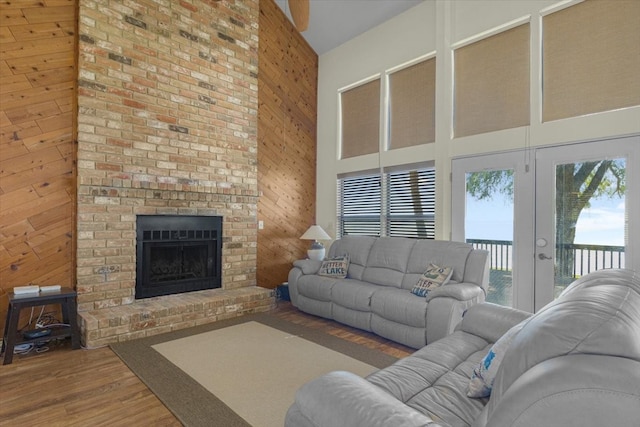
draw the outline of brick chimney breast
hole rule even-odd
[[[141,215],[199,215],[223,217],[222,293],[245,288],[239,301],[230,301],[236,316],[239,304],[253,299],[245,292],[256,287],[257,207],[257,117],[258,29],[256,25],[240,25],[239,16],[248,22],[258,22],[258,0],[211,2],[200,0],[188,2],[123,2],[119,0],[105,0],[98,9],[92,1],[80,0],[79,15],[78,103],[77,274],[78,300],[85,345],[96,346],[137,336],[148,328],[156,333],[167,325],[202,322],[206,317],[193,316],[195,308],[182,300],[171,303],[184,311],[191,307],[191,320],[144,319],[129,327],[122,324],[125,318],[137,318],[130,310],[141,303],[135,302],[136,260],[136,216]],[[203,300],[210,305],[209,318],[224,315],[218,296],[206,294]],[[121,333],[107,332],[98,325],[121,329]],[[261,300],[268,290],[259,290],[256,299]],[[126,312],[116,313],[119,307],[126,307]],[[134,310],[149,313],[149,307]]]

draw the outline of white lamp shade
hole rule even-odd
[[[331,240],[331,237],[318,225],[313,225],[299,238],[306,240]]]

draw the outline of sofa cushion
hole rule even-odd
[[[370,311],[362,311],[350,308],[347,308],[335,303],[332,303],[332,318],[338,322],[360,329],[365,331],[372,332],[371,326],[372,324],[372,315]]]
[[[341,256],[335,257],[322,261],[322,262],[317,274],[321,276],[333,277],[338,278],[343,278],[347,277],[347,273],[349,265],[349,255],[343,255]]]
[[[447,283],[451,277],[452,271],[452,267],[442,267],[432,264],[431,263],[413,288],[411,292],[417,296],[426,297],[429,292]]]
[[[366,265],[370,250],[377,238],[369,236],[345,236],[333,242],[329,250],[328,256],[331,258],[336,256],[349,255],[350,261],[348,273],[348,277],[361,280],[364,269]]]
[[[418,279],[431,263],[441,266],[448,266],[452,267],[452,274],[450,280],[461,283],[464,279],[464,274],[467,257],[473,249],[471,245],[459,242],[417,239],[409,257],[406,267],[406,274],[402,283],[402,288],[411,290],[416,283]]]
[[[300,424],[318,426],[380,427],[396,426],[411,427],[439,426],[424,414],[405,405],[399,405],[396,399],[365,380],[351,373],[342,371],[334,371],[313,380],[304,385],[296,392],[294,410],[304,415],[303,421],[295,425],[291,421],[296,418],[287,416],[286,426],[299,426]]]
[[[424,347],[427,342],[427,335],[425,331],[426,327],[416,327],[404,324],[394,321],[386,319],[374,313],[371,313],[370,328],[371,331],[380,336],[402,344],[408,347],[416,349]]]
[[[313,315],[327,318],[331,318],[333,314],[333,310],[334,304],[329,301],[323,301],[318,299],[310,298],[306,296],[299,294],[297,298],[299,308],[305,312]]]
[[[374,244],[371,249],[363,275],[362,280],[375,284],[387,286],[400,287],[402,283],[406,269],[408,259],[412,249],[415,244],[415,240],[406,238],[398,238],[380,237]]]
[[[333,286],[339,279],[329,277],[325,277],[317,275],[306,275],[299,278],[297,286],[298,293],[309,298],[327,302],[331,301],[331,290]]]
[[[378,386],[409,406],[429,416],[435,421],[451,427],[469,427],[480,414],[485,403],[478,399],[471,399],[466,396],[466,389],[473,367],[486,352],[489,345],[485,340],[463,332],[458,331],[417,351],[410,356],[400,360],[389,367],[368,376],[367,380]]]
[[[404,290],[389,287],[385,287],[376,291],[371,300],[371,311],[383,318],[405,325],[422,328],[426,327],[426,313],[428,304],[424,298],[418,298],[414,295]]]
[[[381,287],[353,279],[344,279],[336,282],[331,291],[331,298],[334,303],[344,307],[356,310],[369,312],[371,309],[371,298],[375,291]]]
[[[468,376],[463,375],[459,372],[454,370],[446,373],[441,377],[430,387],[415,396],[407,402],[408,406],[415,408],[421,408],[423,413],[427,415],[444,426],[453,427],[467,427],[471,426],[484,407],[483,402],[476,399],[465,398],[466,388],[468,381]]]

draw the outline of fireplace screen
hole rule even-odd
[[[137,216],[137,259],[136,298],[144,298],[221,287],[221,261],[222,217],[186,216]]]

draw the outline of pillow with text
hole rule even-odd
[[[319,270],[318,275],[337,278],[346,278],[348,270],[350,260],[348,255],[344,255],[328,259],[323,261]]]
[[[451,277],[453,271],[451,267],[440,267],[431,263],[427,270],[422,275],[415,286],[413,287],[412,292],[416,295],[423,297],[427,296],[429,292],[447,283]]]

